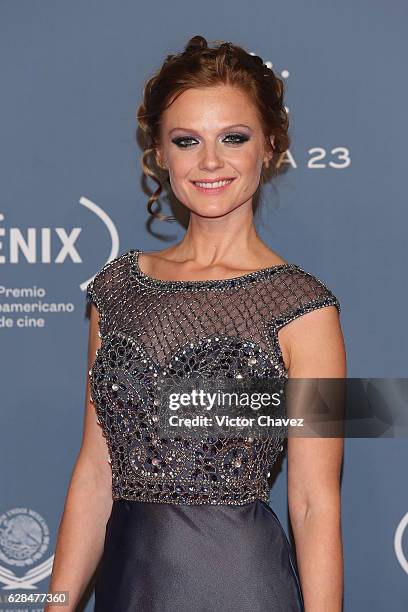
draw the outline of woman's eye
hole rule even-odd
[[[181,148],[187,148],[192,145],[191,144],[191,142],[189,145],[189,142],[196,139],[189,137],[177,137],[179,138],[172,139],[172,142]]]
[[[249,137],[244,134],[234,133],[235,134],[230,134],[225,137],[224,141],[224,143],[226,139],[233,139],[229,141],[232,144],[240,144],[249,140]]]

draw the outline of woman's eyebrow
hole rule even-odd
[[[223,131],[241,127],[245,128],[251,131],[252,131],[251,127],[244,124],[235,124],[224,127],[218,131]],[[170,134],[174,131],[178,130],[183,131],[198,133],[197,131],[191,128],[175,127],[170,130],[169,133]]]

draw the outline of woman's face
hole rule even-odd
[[[246,94],[235,87],[222,85],[214,87],[190,89],[182,93],[163,113],[160,136],[160,145],[157,149],[157,160],[160,166],[168,169],[173,192],[178,200],[192,211],[203,216],[217,217],[225,214],[246,203],[251,203],[253,195],[258,187],[263,162],[272,157],[271,147],[266,147],[261,125],[254,106]],[[208,184],[218,180],[230,180],[227,185],[215,182],[215,188]]]

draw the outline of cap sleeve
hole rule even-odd
[[[271,332],[271,338],[274,350],[281,368],[286,371],[278,335],[280,329],[292,321],[311,311],[328,306],[335,306],[340,314],[341,310],[339,300],[324,282],[312,274],[295,265],[290,269],[279,275],[273,288],[273,298],[271,306],[272,318],[269,322],[269,328]]]
[[[91,280],[87,287],[86,292],[86,301],[95,305],[100,315],[102,315],[105,311],[105,307],[104,303],[106,299],[103,283],[103,268],[95,276],[93,280]]]
[[[97,297],[95,294],[95,284],[94,280],[95,279],[91,280],[86,289],[86,302],[89,303],[94,304],[98,309],[98,302]]]
[[[100,315],[104,318],[116,303],[122,299],[121,293],[119,289],[123,286],[123,278],[126,273],[127,253],[109,261],[101,268],[87,286],[86,291],[86,301],[95,305]]]
[[[288,274],[283,276],[279,285],[275,311],[274,324],[278,329],[304,314],[323,307],[334,305],[340,315],[341,307],[338,299],[324,282],[312,274],[297,266]]]

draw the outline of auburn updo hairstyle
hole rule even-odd
[[[188,41],[183,52],[167,56],[162,66],[147,81],[144,86],[142,101],[137,110],[137,120],[145,138],[146,144],[141,163],[144,174],[152,178],[158,183],[158,187],[148,199],[147,210],[154,217],[160,220],[174,220],[174,217],[151,211],[153,204],[159,197],[163,189],[162,182],[168,179],[168,175],[161,178],[162,169],[155,163],[154,150],[159,143],[160,123],[162,114],[180,94],[191,88],[208,87],[224,84],[238,87],[247,94],[256,107],[265,138],[269,143],[269,136],[274,135],[274,149],[271,164],[273,169],[277,170],[277,165],[282,155],[289,147],[290,141],[288,133],[289,121],[287,112],[283,102],[284,86],[283,80],[274,73],[263,61],[261,57],[249,53],[243,48],[230,42],[214,41],[215,45],[210,48],[204,36],[196,35]],[[147,158],[151,154],[157,170],[148,166]]]

